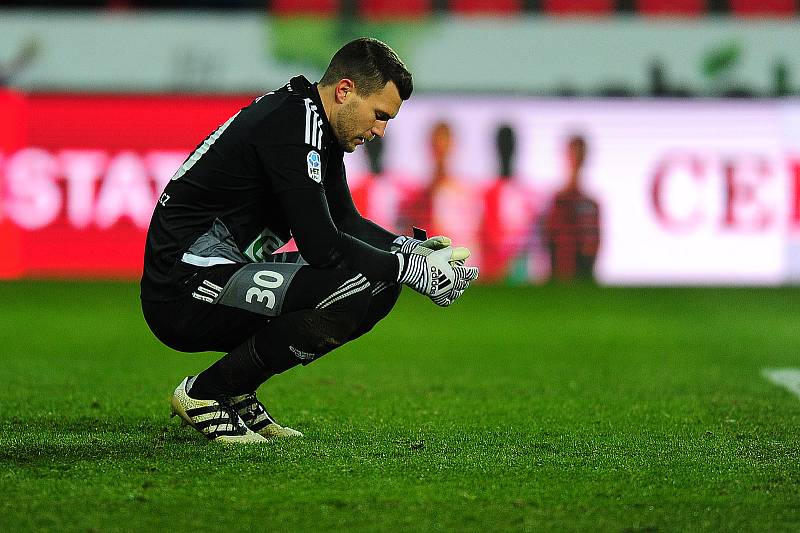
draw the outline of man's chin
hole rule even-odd
[[[350,153],[354,152],[357,146],[358,145],[354,142],[344,143],[340,141],[338,143],[344,152]]]

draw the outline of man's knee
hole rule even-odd
[[[362,323],[370,305],[371,297],[370,287],[367,283],[362,285],[355,284],[351,286],[344,284],[336,291],[323,301],[314,309],[304,313],[304,323],[308,332],[318,332],[315,336],[320,347],[325,346],[332,349],[345,343],[359,327]]]
[[[353,334],[361,325],[369,303],[369,291],[365,291],[347,296],[328,307],[302,310],[295,312],[299,320],[297,324],[303,340],[302,344],[304,353],[294,353],[301,359],[315,359],[342,345],[352,338]]]
[[[372,330],[377,323],[388,315],[396,303],[400,295],[402,286],[395,283],[379,283],[371,292],[371,297],[369,306],[361,324],[354,331],[351,335],[350,341]]]
[[[398,283],[389,283],[383,282],[372,290],[372,306],[379,320],[385,317],[391,310],[397,302],[401,293],[402,285]]]
[[[301,318],[299,322],[308,340],[306,344],[309,352],[321,355],[369,331],[375,324],[389,313],[399,297],[401,286],[395,283],[381,282],[369,282],[360,272],[341,270],[323,271],[319,269],[307,268],[298,273],[294,287],[303,287],[303,291],[289,293],[292,307],[304,306],[297,310]],[[325,287],[324,297],[319,296],[321,287]],[[308,301],[313,293],[317,296]]]

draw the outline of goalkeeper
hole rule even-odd
[[[198,375],[186,377],[177,387],[171,400],[172,412],[211,440],[226,442],[262,442],[271,437],[301,436],[298,431],[278,425],[255,394],[259,386],[271,377],[300,364],[306,364],[367,332],[391,311],[404,283],[442,307],[451,305],[478,275],[477,268],[464,265],[469,253],[465,248],[453,248],[447,237],[416,238],[394,234],[361,217],[353,203],[346,180],[343,155],[384,132],[412,91],[412,77],[402,62],[385,43],[365,37],[347,44],[336,53],[319,83],[313,83],[298,75],[283,87],[259,97],[211,133],[182,164],[161,195],[148,230],[141,290],[143,314],[153,333],[167,346],[183,352],[212,351],[226,352],[222,358]],[[293,236],[299,252],[273,253]]]

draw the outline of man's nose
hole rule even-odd
[[[384,137],[385,131],[387,126],[387,122],[383,121],[377,121],[370,131],[375,136]]]

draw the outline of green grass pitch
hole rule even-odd
[[[368,335],[306,367],[297,368],[267,383],[259,391],[277,419],[306,433],[305,438],[247,447],[226,447],[207,443],[200,435],[168,418],[168,397],[179,380],[213,362],[213,354],[179,354],[159,345],[141,320],[136,284],[23,282],[0,285],[0,531],[430,531],[796,531],[800,529],[800,398],[762,378],[763,367],[800,367],[800,289],[640,289],[476,287],[445,311],[407,290],[392,315]]]

